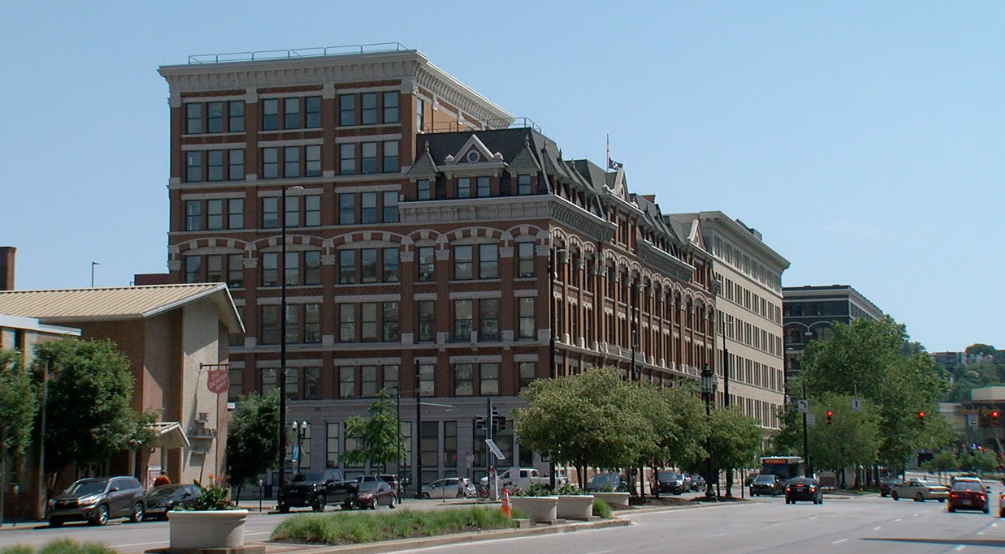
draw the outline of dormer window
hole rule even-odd
[[[473,150],[468,152],[466,158],[469,163],[475,163],[479,161],[481,156],[477,150]]]

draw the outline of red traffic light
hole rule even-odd
[[[918,413],[917,411],[918,422],[919,426],[924,425],[924,421],[925,413],[924,411],[919,411]]]
[[[999,412],[996,410],[990,412],[990,414],[991,418],[996,419],[999,417]]]
[[[833,412],[828,410],[825,415],[826,415],[826,421],[827,425],[832,424]]]

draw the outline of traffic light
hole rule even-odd
[[[996,410],[992,410],[990,413],[990,422],[992,426],[997,426],[998,424],[999,412]]]
[[[919,426],[924,426],[925,411],[919,411],[917,412],[918,422]]]
[[[828,410],[827,412],[826,410],[826,424],[831,425],[833,421],[833,412]]]
[[[474,426],[476,430],[480,430],[485,429],[485,416],[475,416],[474,421]]]

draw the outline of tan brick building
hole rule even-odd
[[[489,402],[505,416],[521,403],[517,395],[532,379],[573,374],[597,365],[620,367],[627,377],[657,380],[696,379],[704,364],[715,365],[711,256],[688,239],[683,227],[664,219],[654,199],[629,192],[623,167],[610,172],[588,161],[563,159],[559,146],[527,120],[519,120],[428,62],[420,52],[400,48],[376,52],[302,52],[276,59],[192,58],[190,63],[159,68],[170,87],[171,143],[169,269],[177,282],[226,281],[231,287],[248,332],[231,343],[231,396],[276,388],[280,374],[282,284],[285,279],[287,382],[291,420],[309,424],[300,467],[340,467],[352,476],[379,468],[345,466],[344,419],[364,412],[380,389],[401,393],[401,422],[410,444],[403,461],[412,473],[420,461],[422,482],[455,475],[482,476],[487,463],[482,430],[474,429],[473,417],[485,414]],[[548,465],[519,445],[509,425],[493,437],[507,458],[499,466]],[[417,389],[425,406],[414,404]]]

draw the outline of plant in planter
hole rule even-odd
[[[532,484],[526,491],[516,490],[511,500],[514,509],[524,512],[535,522],[544,521],[551,522],[557,519],[558,496],[553,495],[551,491],[539,484]]]
[[[229,499],[229,489],[221,481],[204,486],[198,481],[194,481],[202,494],[188,507],[169,512],[169,548],[174,549],[199,549],[240,547],[244,545],[244,525],[249,511],[238,509]]]
[[[593,514],[593,504],[594,496],[586,493],[570,482],[558,489],[558,496],[557,517],[563,519],[578,519],[587,520],[591,518]]]
[[[229,488],[221,485],[220,483],[212,483],[207,486],[202,485],[199,480],[195,480],[194,483],[201,493],[190,505],[187,511],[204,511],[227,510],[234,510],[238,507],[229,500]],[[186,510],[186,508],[178,505],[175,510]]]

